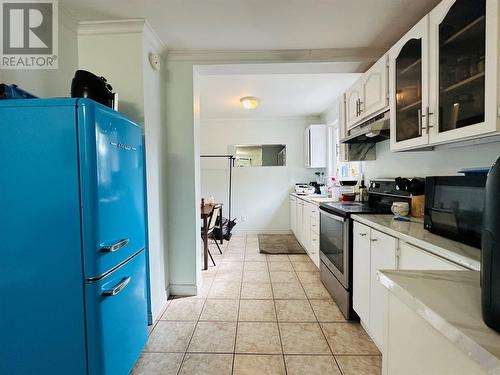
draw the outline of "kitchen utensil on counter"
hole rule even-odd
[[[425,196],[423,195],[418,195],[416,196],[412,195],[411,200],[411,208],[410,213],[411,211],[411,216],[417,218],[422,218],[424,217],[425,205]]]
[[[500,332],[500,201],[498,193],[500,190],[500,157],[489,172],[486,183],[485,207],[484,212],[482,236],[481,267],[481,290],[482,314],[484,322],[490,327],[499,332]]]
[[[339,180],[340,185],[343,186],[355,186],[358,182],[358,180],[354,179],[342,179],[344,180]]]
[[[402,217],[406,216],[409,214],[410,208],[409,204],[406,202],[394,202],[391,207],[391,210],[394,215]]]
[[[350,202],[355,201],[356,195],[355,193],[342,193],[340,197],[340,201],[346,202]]]

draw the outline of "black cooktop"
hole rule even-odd
[[[356,202],[333,202],[329,203],[321,203],[320,208],[328,212],[344,216],[349,216],[352,214],[360,214],[367,213],[365,214],[387,213],[378,208],[371,207],[368,203]]]

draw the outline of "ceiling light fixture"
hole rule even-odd
[[[258,98],[250,96],[248,96],[240,98],[240,102],[245,109],[249,109],[250,110],[254,109],[258,106],[259,102]]]

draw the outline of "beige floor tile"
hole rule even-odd
[[[244,263],[244,271],[268,271],[268,267],[267,262],[258,262],[248,261]]]
[[[291,263],[287,261],[288,262],[269,262],[269,270],[272,271],[293,271],[292,265]]]
[[[264,321],[271,322],[276,321],[276,314],[274,306],[274,302],[271,300],[241,300],[240,303],[239,316],[238,321],[246,321],[255,322]]]
[[[225,281],[230,282],[241,283],[243,277],[241,272],[227,272],[221,271],[223,272],[218,272],[215,278],[215,281]]]
[[[187,351],[190,352],[219,353],[232,353],[234,349],[234,345],[236,330],[236,323],[230,322],[199,322],[195,330]]]
[[[202,311],[200,319],[202,321],[237,321],[238,315],[239,304],[239,300],[229,300],[207,299]]]
[[[224,259],[220,262],[219,269],[220,270],[238,270],[238,269],[242,270],[243,268],[244,262],[243,260],[239,261],[237,261],[229,259]]]
[[[218,280],[213,283],[208,294],[208,298],[223,299],[239,299],[241,286],[241,283],[237,282],[232,282],[228,281]]]
[[[183,322],[159,321],[156,325],[152,333],[149,338],[145,351],[148,352],[185,352],[188,345],[196,324],[195,322]]]
[[[316,318],[310,305],[308,300],[275,300],[276,311],[277,313],[278,321],[283,322],[316,322]]]
[[[357,323],[320,323],[323,330],[334,355],[336,354],[345,355],[380,355],[379,351],[364,329]]]
[[[382,358],[379,356],[335,356],[341,368],[344,375],[380,375],[382,372]]]
[[[270,283],[267,284],[263,283],[243,283],[241,291],[241,299],[273,299],[272,289]]]
[[[175,299],[170,303],[165,312],[161,318],[161,320],[183,320],[185,321],[190,320],[197,321],[199,317],[205,301],[204,299],[197,299],[182,298],[178,299]]]
[[[184,355],[183,353],[143,353],[136,364],[132,372],[132,375],[176,375],[182,362]]]
[[[333,300],[310,300],[311,305],[316,316],[319,322],[345,322],[346,320],[342,313],[336,304]]]
[[[295,271],[304,271],[315,272],[319,272],[319,269],[311,262],[292,262],[292,266]]]
[[[247,245],[245,250],[247,254],[251,253],[253,254],[260,253],[260,249],[259,249],[258,245]]]
[[[272,286],[273,291],[274,299],[307,299],[306,295],[299,281],[291,283],[273,283]]]
[[[233,375],[286,375],[285,367],[284,365],[283,356],[279,355],[246,355],[236,354],[234,360],[234,368]]]
[[[233,354],[199,354],[187,353],[182,365],[179,375],[231,375],[232,370]]]
[[[243,282],[248,283],[270,283],[269,272],[267,271],[245,271],[243,274]]]
[[[259,253],[255,253],[251,252],[253,253],[247,253],[245,257],[245,261],[252,261],[267,262],[267,256],[264,254]]]
[[[256,354],[260,353],[265,354],[282,354],[278,327],[277,323],[261,323],[239,322],[238,326],[236,342],[236,353],[243,353]]]
[[[297,271],[296,274],[298,278],[301,283],[317,283],[315,282],[321,283],[320,276],[320,272],[314,271]]]
[[[279,327],[280,331],[284,354],[330,354],[330,350],[319,325],[316,323],[279,323]]]
[[[320,283],[302,283],[302,285],[309,300],[310,299],[321,299],[332,300],[331,296],[325,287]]]
[[[288,375],[342,375],[335,361],[334,357],[330,355],[314,356],[307,356],[303,355],[297,356],[291,355],[293,356],[286,355],[285,358],[286,367]]]
[[[294,282],[298,281],[296,274],[292,271],[270,271],[271,282],[274,283],[280,283],[284,282],[285,283],[290,282]]]
[[[300,254],[294,255],[296,254],[291,254],[289,255],[288,256],[289,260],[293,262],[309,262],[313,264],[310,258],[307,254]]]
[[[268,262],[286,262],[291,260],[288,257],[288,255],[281,254],[275,255],[269,255],[268,253],[267,258]]]

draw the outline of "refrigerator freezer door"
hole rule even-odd
[[[1,151],[0,172],[0,340],[0,374],[64,374],[87,375],[86,363],[83,278],[81,251],[77,134],[75,124],[76,109],[74,100],[62,99],[18,99],[14,100],[0,100],[0,147]]]
[[[142,251],[113,272],[97,282],[85,284],[86,300],[89,374],[125,375],[130,372],[141,353],[147,340],[147,318],[145,272],[145,252]]]
[[[80,171],[82,182],[82,216],[84,241],[84,270],[86,279],[98,279],[145,246],[144,177],[142,129],[136,124],[125,118],[121,114],[106,107],[85,99],[79,99],[78,104],[78,121],[80,152]]]

